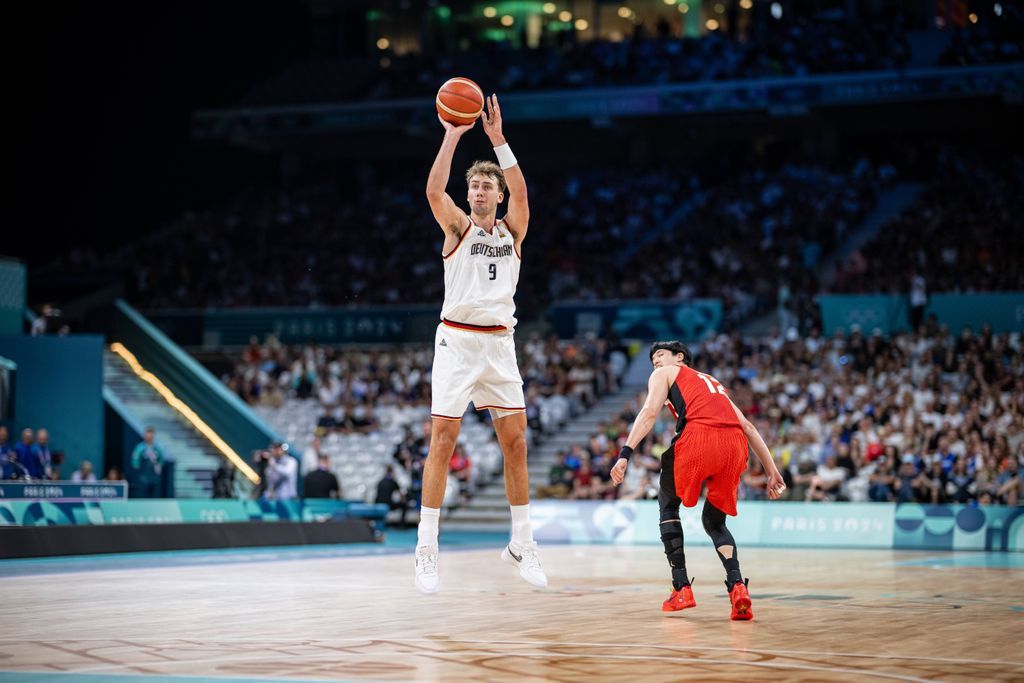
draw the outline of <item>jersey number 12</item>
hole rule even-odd
[[[718,393],[723,395],[727,395],[723,386],[712,376],[702,373],[696,373],[704,382],[707,386],[710,393]]]

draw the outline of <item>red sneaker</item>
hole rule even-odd
[[[696,606],[691,586],[687,585],[678,590],[673,590],[669,597],[662,605],[662,611],[668,612],[677,611]]]
[[[731,620],[752,620],[754,617],[751,606],[751,601],[747,585],[746,578],[744,581],[735,583],[729,594],[732,607],[731,616]]]

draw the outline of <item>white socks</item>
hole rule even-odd
[[[533,543],[534,541],[529,513],[530,509],[530,504],[524,505],[510,505],[512,520],[512,534],[511,541],[518,546],[525,546]]]
[[[418,527],[418,546],[430,546],[437,547],[438,543],[438,537],[440,510],[439,508],[429,508],[423,505],[420,510],[420,519]]]

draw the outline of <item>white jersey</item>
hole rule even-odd
[[[475,326],[502,326],[511,331],[516,325],[514,297],[519,277],[521,259],[516,249],[514,237],[503,220],[498,220],[490,233],[473,223],[471,218],[471,223],[458,244],[447,254],[443,255],[444,267],[445,296],[440,319]]]

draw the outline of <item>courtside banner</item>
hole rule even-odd
[[[761,526],[761,544],[797,547],[810,547],[893,548],[895,505],[883,503],[818,503],[758,502],[750,501],[739,505],[739,515],[748,514],[759,517]]]
[[[877,503],[820,503],[739,501],[738,516],[728,518],[727,523],[738,545],[800,547],[1016,551],[1024,551],[1024,508],[960,505],[932,505]],[[571,501],[539,500],[530,505],[537,540],[550,543],[660,544],[658,505],[655,501]],[[703,501],[693,508],[683,508],[680,514],[686,545],[711,545],[700,520]]]
[[[1024,552],[1024,507],[958,505],[925,505],[907,503],[897,506],[894,545],[899,548],[913,548],[937,550],[976,550]]]
[[[129,524],[212,523],[262,521],[322,521],[353,516],[379,519],[386,510],[386,506],[368,505],[328,499],[320,500],[265,501],[220,499],[202,500],[147,499],[141,500],[87,502],[17,501],[0,501],[0,526],[83,526]]]

